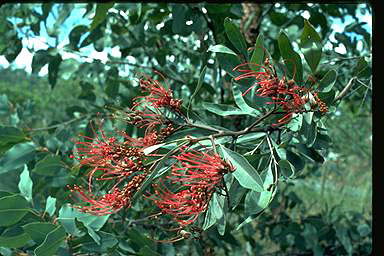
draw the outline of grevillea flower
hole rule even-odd
[[[143,104],[148,104],[157,109],[163,107],[167,107],[176,112],[181,113],[180,109],[182,102],[181,100],[173,98],[173,93],[171,89],[167,89],[162,86],[159,81],[149,78],[145,79],[140,79],[140,86],[143,92],[150,93],[146,96],[139,96],[134,99],[134,110],[138,106]]]
[[[78,200],[84,205],[77,206],[73,206],[83,211],[98,215],[106,214],[115,212],[124,206],[130,206],[131,197],[141,183],[147,175],[147,169],[143,164],[144,154],[140,148],[133,147],[129,144],[133,141],[120,142],[114,137],[107,137],[103,130],[101,121],[99,128],[101,136],[94,130],[95,138],[83,136],[87,141],[80,141],[76,142],[77,146],[78,158],[80,165],[86,165],[94,168],[88,174],[88,192],[84,192],[82,188],[76,185],[70,190],[77,195]],[[112,182],[111,187],[104,196],[95,196],[93,192],[93,180],[107,182]]]
[[[155,193],[152,199],[157,206],[161,209],[163,213],[169,214],[173,216],[174,220],[182,226],[188,225],[194,223],[202,212],[206,211],[208,207],[211,198],[216,189],[221,187],[224,175],[229,172],[235,171],[232,165],[221,159],[220,156],[212,152],[206,153],[201,151],[191,150],[187,152],[185,147],[180,149],[181,154],[174,157],[178,162],[173,165],[171,175],[167,177],[171,184],[178,185],[176,193],[172,192],[162,181],[158,184],[154,185]]]
[[[121,189],[115,187],[109,191],[111,192],[105,194],[101,196],[95,196],[92,192],[88,192],[84,191],[81,187],[74,185],[72,189],[69,185],[68,187],[72,193],[71,197],[78,203],[72,206],[80,211],[100,216],[114,213],[119,211],[124,207],[130,207],[132,202],[131,201],[132,197],[141,185],[146,177],[146,175],[141,174],[136,176],[135,176]]]
[[[285,75],[280,79],[277,74],[276,70],[267,57],[265,61],[264,65],[260,65],[249,63],[240,64],[233,69],[243,73],[234,79],[237,81],[246,78],[253,78],[257,81],[243,93],[243,96],[247,94],[253,87],[260,86],[255,91],[256,95],[263,97],[270,97],[272,101],[266,103],[280,105],[285,113],[283,117],[278,120],[276,125],[282,125],[290,122],[294,113],[299,113],[316,110],[316,105],[318,105],[320,113],[324,113],[328,111],[326,104],[319,99],[316,92],[312,88],[307,88],[303,86],[298,86],[294,80],[287,80]],[[311,104],[310,110],[305,108],[306,103],[309,101],[309,95],[314,95],[315,99],[314,104]],[[249,66],[254,65],[258,67],[258,71],[250,69],[244,68],[244,66]]]

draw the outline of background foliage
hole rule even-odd
[[[31,255],[77,255],[88,253],[95,255],[251,255],[313,255],[369,255],[372,247],[371,229],[372,213],[372,118],[371,31],[359,17],[373,13],[367,4],[214,4],[210,3],[188,4],[145,3],[69,4],[44,3],[40,4],[7,4],[0,7],[0,54],[10,63],[14,62],[19,54],[26,50],[33,54],[30,73],[13,65],[0,69],[0,222],[0,255],[26,254]],[[177,97],[187,102],[196,89],[203,67],[207,66],[203,84],[194,99],[193,108],[213,117],[206,103],[234,104],[231,87],[232,68],[246,57],[262,35],[264,47],[271,53],[274,62],[282,64],[286,51],[281,49],[281,30],[286,34],[294,50],[303,49],[302,62],[311,53],[313,62],[303,66],[304,74],[313,71],[316,78],[323,78],[328,70],[336,69],[337,77],[329,97],[344,96],[332,106],[324,119],[330,140],[322,140],[321,161],[305,160],[294,179],[287,178],[280,182],[276,196],[269,207],[250,223],[239,227],[246,202],[241,200],[238,207],[228,214],[224,233],[213,226],[203,233],[200,239],[185,240],[175,243],[155,243],[150,238],[156,222],[147,223],[141,220],[151,213],[139,202],[133,208],[111,216],[96,217],[77,212],[68,206],[68,192],[64,185],[84,180],[84,173],[69,156],[74,146],[73,139],[80,133],[91,135],[91,123],[99,113],[108,114],[112,109],[131,107],[131,100],[138,94],[137,79],[140,72],[156,77],[154,70],[163,73]],[[306,25],[304,15],[320,36],[314,39],[315,45],[308,48],[303,43],[308,36],[303,31]],[[241,125],[242,118],[232,120],[222,116],[216,116],[210,120],[225,127]],[[45,37],[47,48],[37,49],[28,41]],[[91,50],[108,53],[106,62],[90,55]],[[85,22],[68,25],[71,15]],[[347,23],[342,31],[335,31],[334,24]],[[126,131],[134,135],[141,135],[135,128],[126,127]],[[118,49],[121,54],[112,54],[111,49]],[[112,123],[107,122],[106,129],[112,130]],[[46,75],[41,76],[41,70],[46,71]]]

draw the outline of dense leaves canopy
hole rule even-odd
[[[5,4],[0,7],[0,151],[0,255],[26,254],[32,255],[177,255],[370,255],[372,251],[371,227],[372,211],[371,153],[372,133],[371,99],[372,95],[372,10],[368,4],[208,3],[185,4],[167,3],[105,3],[71,4],[44,3],[40,4]],[[111,191],[108,184],[111,180],[118,182]],[[123,190],[128,201],[119,201]]]

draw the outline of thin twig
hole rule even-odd
[[[342,91],[335,97],[334,102],[335,102],[343,98],[351,88],[352,87],[354,83],[353,83],[356,78],[357,77],[352,77]]]

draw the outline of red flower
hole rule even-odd
[[[212,153],[206,153],[199,151],[191,150],[187,153],[183,147],[180,155],[175,157],[178,161],[172,168],[171,176],[166,177],[171,183],[179,186],[176,193],[173,192],[165,186],[162,180],[159,185],[155,185],[155,195],[152,199],[157,206],[165,213],[173,216],[175,221],[182,226],[188,225],[194,223],[202,212],[207,210],[211,197],[218,187],[222,186],[222,180],[224,175],[230,171],[234,171],[234,168],[228,163],[221,159],[219,155]]]
[[[156,109],[163,107],[168,107],[173,110],[179,113],[181,112],[180,109],[182,102],[181,100],[173,98],[173,93],[171,89],[167,89],[162,86],[159,81],[149,78],[145,79],[140,79],[140,86],[143,91],[149,93],[149,95],[136,97],[134,100],[135,102],[133,108],[135,108],[140,105],[144,103],[148,103]],[[144,99],[144,101],[140,101],[140,99]]]

